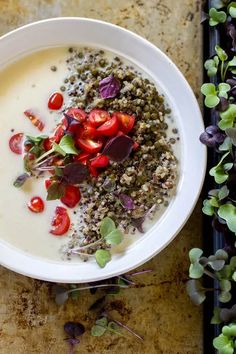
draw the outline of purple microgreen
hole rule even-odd
[[[94,311],[101,310],[101,309],[104,305],[105,304],[106,296],[102,296],[102,297],[98,299],[89,307],[89,311]]]
[[[62,183],[55,181],[48,187],[47,192],[47,199],[48,201],[53,200],[59,199],[63,197],[65,193],[65,187]]]
[[[52,288],[52,292],[55,297],[55,301],[58,305],[62,305],[67,301],[69,297],[68,292],[66,288],[61,286],[57,284],[54,284]]]
[[[65,341],[70,345],[70,349],[69,354],[73,354],[76,346],[77,345],[80,343],[80,340],[75,338],[66,338]]]
[[[143,341],[144,341],[144,338],[138,334],[132,329],[126,325],[121,322],[117,320],[116,320],[109,315],[105,312],[106,316],[109,322],[112,322],[116,324],[120,327],[124,329],[140,340]]]
[[[225,134],[223,134],[217,126],[215,126],[211,125],[206,128],[204,133],[201,134],[199,139],[200,139],[201,142],[209,147],[215,147],[219,144],[223,143],[223,142],[225,138]]]
[[[79,162],[75,162],[67,164],[63,170],[63,179],[66,183],[73,184],[78,184],[83,182],[88,178],[89,174],[87,167],[83,164]]]
[[[135,285],[135,282],[132,281],[126,278],[126,276],[118,276],[118,284],[126,284]]]
[[[116,194],[119,199],[119,200],[121,204],[125,209],[132,210],[135,208],[133,199],[129,196],[123,193],[119,193],[121,194]]]
[[[220,97],[220,101],[218,105],[216,107],[217,110],[221,112],[223,112],[227,110],[229,106],[229,101],[224,97]]]
[[[117,95],[120,91],[121,85],[120,81],[112,75],[110,75],[99,82],[99,90],[101,97],[105,99],[109,98],[113,98],[117,96]]]
[[[143,224],[145,220],[145,216],[138,218],[134,218],[132,219],[132,223],[135,228],[137,228],[138,231],[142,233],[144,233]]]
[[[105,155],[109,157],[112,161],[120,163],[126,160],[129,156],[133,148],[133,144],[134,144],[133,140],[129,137],[125,135],[121,135],[113,138],[109,140],[109,141],[106,145],[103,151],[103,155]]]
[[[106,284],[90,285],[82,287],[79,287],[71,289],[66,289],[65,287],[55,284],[52,288],[52,292],[55,297],[55,302],[59,305],[63,305],[69,298],[70,294],[72,294],[74,292],[78,292],[91,289],[93,290],[101,288],[101,289],[108,288],[121,288],[125,289],[130,288],[130,286],[125,284],[118,284],[112,283],[108,284],[104,283]]]
[[[67,334],[73,338],[78,337],[76,336],[81,336],[85,331],[85,327],[81,323],[69,321],[64,324],[64,330],[66,333]]]
[[[23,186],[24,184],[28,179],[29,177],[30,179],[30,175],[27,173],[23,173],[23,174],[17,177],[13,184],[15,187],[19,188]]]
[[[236,29],[233,23],[228,23],[227,26],[227,32],[230,37],[231,37],[232,41],[232,46],[231,50],[234,52],[236,52]]]
[[[220,309],[220,311],[219,316],[221,321],[226,322],[228,323],[232,321],[233,322],[235,322],[236,318],[236,305],[233,305],[230,309],[226,308],[225,308]]]
[[[153,272],[153,270],[151,269],[148,269],[140,271],[133,273],[124,275],[127,277],[131,277],[140,275]]]

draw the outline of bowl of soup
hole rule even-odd
[[[3,266],[30,277],[57,282],[74,283],[95,281],[121,274],[142,264],[166,247],[181,229],[191,213],[200,193],[205,173],[206,153],[198,138],[203,129],[202,118],[197,102],[191,89],[181,73],[169,58],[151,43],[137,35],[120,27],[100,21],[80,18],[59,18],[36,22],[13,31],[0,38],[0,104],[1,108],[0,131],[1,170],[0,231],[0,262]]]

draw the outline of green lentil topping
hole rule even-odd
[[[170,110],[166,105],[164,96],[159,94],[154,83],[146,78],[133,67],[118,57],[111,57],[104,52],[86,48],[78,50],[70,47],[70,55],[67,61],[69,75],[64,81],[61,90],[66,92],[69,96],[68,106],[82,108],[88,113],[95,108],[103,109],[109,112],[119,111],[135,116],[135,124],[131,134],[132,139],[139,144],[139,148],[131,153],[130,157],[122,163],[111,162],[110,166],[96,178],[94,178],[81,188],[82,197],[79,206],[79,214],[82,218],[75,229],[69,243],[70,248],[81,244],[86,245],[100,238],[99,226],[102,219],[107,216],[112,218],[122,231],[127,234],[135,232],[137,222],[146,216],[151,208],[152,214],[157,210],[168,205],[170,197],[174,194],[177,182],[178,173],[177,162],[173,149],[178,139],[178,130],[174,127],[170,136],[168,132],[168,126]],[[121,89],[116,98],[102,99],[99,93],[99,82],[111,74],[121,82]],[[131,210],[124,209],[117,196],[121,192],[133,198],[135,208]],[[85,253],[93,253],[94,249],[87,248]]]

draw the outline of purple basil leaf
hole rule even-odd
[[[105,155],[109,157],[112,161],[117,162],[122,162],[128,158],[132,150],[134,142],[131,138],[125,135],[120,135],[122,136],[117,136],[109,140],[105,147],[103,151],[103,155]]]
[[[119,80],[117,79],[112,75],[110,75],[99,82],[99,90],[101,97],[105,99],[108,98],[112,98],[116,97],[119,92],[120,92],[121,84]]]
[[[119,199],[121,204],[125,209],[132,210],[135,208],[133,199],[129,196],[125,194],[121,193],[122,194],[118,194],[117,196]]]
[[[85,331],[85,327],[81,323],[69,321],[64,324],[64,330],[67,334],[73,338],[78,337],[76,336],[81,336]]]
[[[29,174],[25,173],[17,177],[13,184],[15,187],[20,188],[22,185],[23,187],[23,185],[30,176]]]
[[[143,224],[145,220],[145,217],[144,216],[142,217],[134,219],[133,217],[132,222],[133,226],[136,227],[139,232],[144,233]]]
[[[73,184],[78,184],[83,182],[88,178],[89,174],[88,170],[86,166],[79,162],[74,162],[67,165],[66,166],[63,170],[63,179],[66,183]]]
[[[200,138],[199,138],[201,142],[209,147],[215,147],[219,144],[223,143],[223,142],[225,138],[225,134],[223,134],[217,126],[212,126],[214,125],[207,127],[204,132],[200,135]]]

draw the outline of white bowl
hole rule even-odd
[[[204,179],[206,162],[206,149],[198,140],[200,134],[204,128],[200,111],[194,95],[190,87],[184,77],[170,59],[151,43],[139,36],[127,30],[111,24],[96,20],[81,18],[56,18],[38,22],[22,27],[7,34],[0,38],[0,67],[26,54],[43,48],[57,46],[81,45],[93,46],[109,50],[128,59],[146,71],[160,87],[171,103],[180,133],[181,144],[180,177],[176,195],[165,212],[152,228],[122,254],[115,255],[105,268],[99,268],[95,262],[80,263],[76,264],[68,262],[55,262],[29,255],[0,239],[0,263],[7,268],[31,277],[55,282],[74,283],[91,282],[107,278],[124,273],[142,264],[158,253],[169,244],[185,224],[193,209],[200,193]]]

